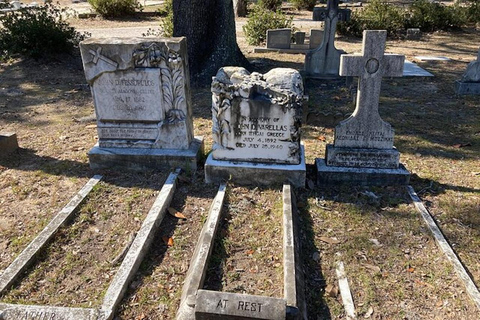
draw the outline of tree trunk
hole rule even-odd
[[[211,77],[215,75],[219,68],[226,66],[248,66],[248,62],[237,45],[236,38],[235,22],[233,9],[232,0],[173,0],[174,24],[173,36],[186,36],[188,49],[189,61],[189,66],[192,83],[195,85],[204,85],[211,83]]]

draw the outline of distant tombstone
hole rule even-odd
[[[421,38],[421,30],[418,28],[408,28],[407,30],[406,39],[409,40],[420,40]]]
[[[281,29],[271,29],[267,30],[267,48],[278,49],[288,49],[290,48],[291,40],[291,29],[289,28],[285,28]]]
[[[320,46],[323,40],[324,30],[312,29],[310,31],[309,49],[314,49]]]
[[[340,55],[345,51],[337,50],[334,44],[337,23],[341,17],[344,19],[348,19],[346,13],[340,16],[339,13],[340,11],[338,7],[339,3],[339,0],[328,0],[327,7],[324,19],[324,34],[322,42],[318,47],[307,52],[305,58],[305,65],[304,69],[307,76],[312,77],[317,77],[321,78],[326,77],[338,77],[339,66],[340,62]],[[320,18],[324,15],[319,13],[318,13]]]
[[[15,133],[7,132],[0,132],[0,155],[5,155],[9,154],[18,149],[18,144],[17,137]]]
[[[236,182],[245,184],[258,183],[262,184],[279,183],[289,180],[296,186],[303,186],[305,182],[305,163],[303,147],[300,143],[300,131],[303,103],[305,99],[302,79],[298,71],[291,69],[277,68],[263,75],[258,73],[249,73],[246,69],[237,67],[224,67],[219,70],[212,83],[212,92],[213,136],[214,144],[212,153],[208,157],[205,168],[207,182],[217,182],[231,178]]]
[[[332,183],[349,183],[365,185],[407,184],[409,179],[409,173],[399,162],[399,153],[393,146],[394,131],[389,123],[382,120],[378,111],[379,97],[382,77],[401,77],[403,73],[404,55],[384,54],[386,38],[386,31],[364,31],[363,37],[363,55],[341,55],[340,76],[358,76],[359,78],[356,108],[352,116],[338,124],[335,129],[334,145],[327,145],[326,159],[317,159],[318,179],[319,184]]]
[[[305,40],[305,32],[301,32],[299,31],[294,33],[295,44],[304,44]]]
[[[465,73],[460,81],[456,81],[455,85],[457,94],[466,95],[480,95],[480,48],[477,55],[477,60],[470,62]]]
[[[182,38],[117,38],[95,39],[84,40],[80,45],[86,79],[91,87],[97,119],[98,143],[89,153],[90,166],[95,169],[119,166],[137,169],[155,168],[166,165],[196,168],[196,161],[202,145],[202,138],[193,138],[193,129],[186,47],[186,40]]]

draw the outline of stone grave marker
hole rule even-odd
[[[407,30],[406,39],[409,40],[420,40],[422,34],[420,29],[418,28],[408,28]]]
[[[193,137],[193,128],[187,59],[186,42],[185,38],[171,38],[167,39],[157,38],[91,38],[82,42],[80,46],[86,78],[91,87],[97,119],[98,143],[89,153],[90,166],[95,169],[119,166],[136,169],[155,168],[163,165],[186,167],[195,170],[197,160],[203,144],[202,137]]]
[[[310,32],[309,49],[314,49],[320,46],[322,42],[323,38],[324,31],[322,30],[315,29],[311,29]]]
[[[303,45],[305,41],[305,32],[302,32],[298,31],[294,33],[295,43],[301,45],[299,44]]]
[[[318,179],[319,184],[344,182],[367,185],[407,184],[409,179],[409,173],[399,162],[399,152],[393,147],[394,131],[389,123],[382,120],[378,111],[379,97],[382,77],[401,77],[403,73],[404,55],[384,54],[386,38],[386,31],[364,31],[363,40],[363,55],[342,55],[340,75],[345,76],[359,76],[356,108],[352,116],[338,124],[335,129],[334,145],[327,145],[326,159],[317,159]]]
[[[0,132],[0,156],[6,155],[18,149],[18,143],[16,134],[12,132]]]
[[[325,21],[328,16],[328,8],[322,7],[314,7],[313,12],[312,20],[315,21]],[[338,21],[349,21],[351,16],[351,10],[349,9],[338,9]]]
[[[324,19],[324,35],[320,46],[307,52],[305,58],[305,65],[304,69],[307,76],[321,78],[338,77],[339,66],[340,62],[340,55],[345,52],[337,49],[336,49],[334,44],[337,22],[342,19],[348,19],[347,14],[340,15],[339,4],[339,0],[328,0]],[[324,15],[319,13],[319,19]]]
[[[455,84],[455,89],[457,94],[466,95],[480,95],[480,48],[477,55],[477,60],[470,62],[465,73],[464,74],[461,80],[457,80]]]
[[[266,34],[267,42],[267,48],[280,49],[288,49],[290,48],[291,40],[291,29],[289,28],[283,28],[281,29],[271,29],[267,30],[267,36]]]
[[[297,70],[281,68],[274,69],[264,75],[257,73],[250,74],[245,68],[225,67],[219,70],[212,83],[212,92],[213,136],[214,144],[212,153],[208,157],[205,168],[206,182],[218,182],[230,177],[239,183],[249,184],[254,183],[268,184],[289,179],[297,186],[305,184],[305,169],[304,152],[300,142],[300,129],[303,110],[303,101],[308,98],[304,95],[302,78]]]

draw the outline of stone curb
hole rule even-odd
[[[102,175],[96,175],[85,184],[85,185],[72,199],[30,243],[20,254],[7,268],[0,276],[0,294],[4,292],[19,276],[34,260],[39,251],[43,249],[60,228],[70,219],[77,208],[97,183],[102,179]]]

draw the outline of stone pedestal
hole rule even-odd
[[[4,133],[0,133],[0,153],[1,155],[5,155],[9,154],[18,149],[18,146],[17,137],[15,133],[6,132]]]
[[[480,48],[477,55],[477,60],[470,62],[461,80],[455,82],[455,90],[457,94],[462,95],[480,95]]]
[[[194,169],[203,149],[203,138],[194,138],[191,104],[187,50],[185,38],[109,38],[107,39],[89,39],[81,42],[80,46],[86,78],[91,87],[97,120],[99,142],[89,153],[90,164],[93,169],[108,168],[114,166],[138,170],[153,169],[165,166],[179,166],[186,169]]]
[[[265,74],[250,73],[243,68],[233,67],[224,67],[219,70],[212,83],[212,103],[213,137],[214,143],[212,152],[208,158],[205,168],[206,179],[207,183],[224,181],[230,179],[241,184],[268,184],[288,181],[297,186],[304,185],[306,172],[305,165],[304,151],[300,143],[300,131],[303,109],[303,101],[307,98],[303,93],[303,81],[297,70],[281,68],[274,69]]]

